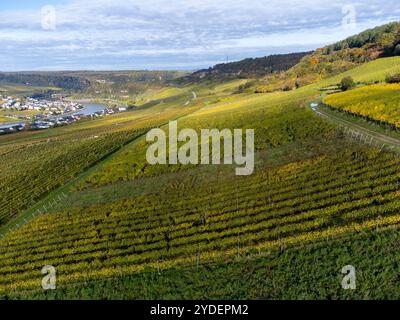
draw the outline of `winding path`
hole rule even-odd
[[[364,127],[336,116],[330,113],[323,110],[319,106],[315,106],[314,107],[312,103],[311,109],[315,112],[314,113],[321,117],[325,118],[335,123],[351,130],[356,133],[371,137],[380,143],[396,147],[400,147],[400,139],[395,138]]]
[[[197,99],[197,95],[196,92],[192,91],[191,94],[192,92],[193,99],[192,100],[196,100]],[[191,100],[189,100],[183,105],[185,106],[189,105],[191,101]]]

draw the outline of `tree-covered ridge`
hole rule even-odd
[[[57,71],[55,72],[6,72],[0,73],[0,84],[8,84],[23,85],[41,87],[53,87],[60,88],[66,91],[85,94],[86,96],[108,94],[106,95],[131,94],[133,95],[145,92],[150,87],[154,87],[158,88],[164,85],[168,82],[186,74],[185,72],[171,71]]]
[[[382,57],[400,55],[400,23],[395,22],[371,29],[334,44],[318,49],[313,53],[302,58],[300,62],[287,71],[268,75],[254,84],[254,86],[247,90],[259,92],[270,92],[280,90],[291,90],[298,87],[304,86],[341,73],[351,69],[359,65]]]
[[[89,80],[79,77],[63,75],[55,73],[0,73],[0,83],[7,83],[29,85],[33,86],[48,87],[56,87],[61,88],[66,90],[81,91],[87,89],[90,85]]]
[[[197,71],[190,75],[180,79],[179,83],[198,82],[202,80],[221,80],[241,78],[255,78],[264,76],[276,72],[288,70],[299,62],[302,58],[311,53],[312,52],[301,52],[299,53],[283,54],[266,56],[261,58],[250,58],[235,62],[219,64],[211,68]]]
[[[324,53],[329,54],[333,52],[349,48],[361,48],[367,45],[371,45],[378,46],[382,49],[385,49],[386,54],[394,54],[394,50],[400,43],[400,22],[394,22],[371,29],[369,29],[357,35],[348,38],[344,40],[331,45],[324,48]],[[395,53],[400,53],[400,50]]]

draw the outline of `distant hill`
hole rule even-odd
[[[175,81],[180,84],[196,83],[202,81],[211,80],[250,79],[257,79],[242,90],[261,92],[267,92],[279,90],[289,90],[312,83],[330,76],[344,72],[361,64],[383,57],[400,55],[400,22],[394,22],[371,29],[315,51],[266,56],[262,58],[252,58],[230,63],[220,64],[208,69],[200,70]]]
[[[34,86],[43,87],[56,87],[61,88],[66,90],[81,91],[85,90],[90,86],[90,82],[86,79],[79,77],[70,76],[53,73],[40,73],[42,72],[22,73],[17,72],[15,73],[0,73],[0,83],[7,84],[17,84]]]
[[[267,75],[263,79],[259,79],[255,85],[247,91],[268,92],[279,90],[290,90],[342,73],[359,65],[379,58],[400,55],[400,23],[394,22],[381,26],[367,30],[359,34],[317,50],[311,54],[304,56],[299,63],[288,70],[284,72]]]
[[[272,55],[260,58],[250,58],[235,62],[220,64],[208,69],[204,69],[179,79],[178,82],[182,84],[187,83],[198,82],[204,80],[222,80],[242,78],[259,78],[274,72],[285,71],[297,64],[302,58],[311,53],[312,52],[303,52],[299,53]]]
[[[400,52],[400,22],[394,22],[364,31],[357,35],[352,36],[342,41],[335,43],[324,48],[324,53],[329,54],[338,51],[346,49],[363,48],[375,48],[382,55],[390,56],[394,55],[398,55]]]
[[[55,72],[0,72],[0,84],[10,84],[37,87],[56,87],[74,93],[80,93],[89,97],[94,96],[102,98],[111,96],[115,97],[121,95],[123,96],[129,94],[133,95],[144,92],[150,87],[157,87],[163,85],[167,82],[179,77],[186,75],[187,73],[175,71],[59,71]]]
[[[66,75],[79,77],[86,79],[90,82],[90,86],[81,94],[86,98],[111,99],[121,99],[125,100],[129,96],[135,96],[150,90],[157,90],[164,87],[168,83],[179,77],[181,77],[187,74],[187,72],[171,71],[145,71],[81,71],[65,73]]]

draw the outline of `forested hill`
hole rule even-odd
[[[61,88],[67,90],[78,91],[82,91],[86,89],[90,86],[90,82],[86,79],[80,77],[61,75],[54,73],[41,73],[37,72],[27,73],[21,73],[18,72],[14,73],[0,73],[0,83],[15,84],[27,85],[43,87],[54,87]]]
[[[346,49],[350,49],[368,47],[374,47],[381,52],[382,55],[391,56],[400,54],[400,22],[393,22],[371,29],[369,29],[359,34],[350,37],[342,41],[340,41],[324,48],[324,52],[328,54],[338,51]]]
[[[304,57],[313,52],[303,52],[299,53],[272,55],[260,58],[249,58],[236,62],[220,64],[217,65],[212,68],[200,70],[179,80],[180,83],[198,82],[202,80],[213,80],[237,78],[253,78],[262,77],[271,73],[281,71],[285,71],[296,65]]]
[[[279,90],[290,90],[310,84],[344,72],[360,65],[374,60],[380,58],[400,55],[400,22],[392,22],[357,34],[346,39],[316,50],[313,53],[302,58],[300,62],[285,72],[269,74],[262,79],[258,79],[256,84],[251,88],[245,89],[250,92],[271,92]]]

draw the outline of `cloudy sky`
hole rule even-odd
[[[0,0],[0,70],[7,71],[32,70],[61,70],[84,69],[98,70],[119,69],[181,69],[192,70],[210,66],[218,63],[271,54],[303,51],[313,49],[344,38],[368,28],[400,19],[400,0],[327,1],[322,0],[163,0]]]

